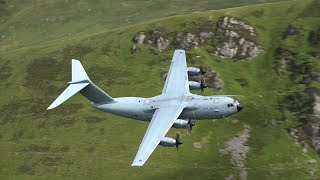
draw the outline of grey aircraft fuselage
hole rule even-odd
[[[120,116],[133,119],[145,121],[149,121],[151,120],[156,109],[162,106],[167,106],[172,101],[179,101],[183,102],[187,107],[183,110],[178,119],[182,119],[186,120],[191,119],[197,120],[208,119],[214,119],[223,118],[231,115],[241,111],[242,107],[239,102],[230,97],[226,96],[204,96],[196,95],[191,93],[186,95],[174,98],[167,98],[161,95],[149,98],[135,97],[128,97],[114,98],[115,103],[102,104],[92,103],[92,107],[93,107],[102,111],[114,114]]]

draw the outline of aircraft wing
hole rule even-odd
[[[187,70],[186,58],[185,51],[183,50],[175,50],[172,60],[172,61],[166,80],[162,93],[163,94],[170,96],[179,96],[188,93],[189,91],[188,77]]]
[[[178,101],[177,101],[176,105],[170,105],[163,107],[161,107],[155,111],[155,112],[152,119],[141,143],[137,154],[131,166],[143,166],[143,165],[158,145],[159,145],[160,141],[170,129],[174,122],[179,116],[185,107]]]

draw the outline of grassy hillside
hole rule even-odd
[[[303,153],[301,146],[297,145],[287,132],[287,128],[302,124],[294,114],[288,111],[285,116],[279,105],[290,89],[298,84],[290,79],[288,71],[281,76],[277,75],[275,65],[275,53],[277,48],[281,46],[301,54],[307,54],[318,49],[308,44],[308,33],[318,28],[320,20],[316,8],[311,13],[308,7],[318,5],[316,1],[289,1],[194,13],[163,18],[144,23],[140,16],[130,22],[141,23],[112,30],[124,24],[121,18],[127,18],[127,14],[103,25],[107,20],[102,20],[102,14],[83,21],[66,21],[65,26],[61,27],[63,20],[56,25],[31,27],[36,33],[20,31],[19,40],[24,41],[21,46],[14,41],[2,40],[1,45],[0,70],[0,105],[1,109],[0,126],[0,179],[129,179],[219,179],[223,179],[231,174],[238,178],[238,170],[230,161],[230,156],[220,154],[219,149],[225,148],[225,144],[243,130],[245,124],[251,127],[248,145],[250,149],[245,162],[249,179],[305,179],[319,177],[320,159],[313,150]],[[193,54],[201,56],[199,60],[192,60],[187,57],[189,66],[203,65],[214,69],[224,81],[225,87],[222,91],[205,90],[205,95],[218,94],[240,94],[246,96],[238,100],[246,107],[240,114],[218,121],[198,121],[191,135],[187,135],[186,130],[180,130],[184,143],[178,151],[173,148],[158,147],[143,168],[134,168],[130,166],[147,127],[147,123],[131,120],[100,112],[91,108],[89,102],[81,96],[77,95],[57,109],[46,111],[47,106],[54,100],[65,87],[70,78],[70,58],[80,59],[92,80],[113,97],[126,96],[135,96],[150,97],[160,93],[164,83],[162,74],[168,70],[174,47],[159,53],[147,45],[140,45],[141,53],[131,55],[132,39],[137,32],[158,29],[164,32],[187,31],[198,22],[209,19],[214,22],[224,15],[236,17],[244,20],[257,29],[257,42],[263,47],[263,51],[255,60],[227,60],[212,56],[203,48],[188,50],[188,55]],[[283,35],[290,23],[298,28],[301,34],[284,39]],[[23,8],[11,16],[28,18],[28,8]],[[141,11],[150,18],[168,16],[147,11]],[[77,11],[78,6],[68,11],[60,3],[59,11],[69,13],[75,19],[72,10]],[[36,1],[40,5],[52,9],[59,4]],[[195,7],[189,6],[181,11],[167,11],[178,14],[193,11]],[[76,36],[72,41],[65,38],[68,28]],[[88,24],[88,30],[76,30],[80,23]],[[60,33],[64,33],[60,41],[43,44],[41,43],[58,38]],[[245,79],[248,85],[242,87],[235,78]],[[202,142],[202,149],[198,149],[193,146],[193,142]],[[167,136],[174,136],[176,129],[171,129]],[[311,58],[312,63],[317,67],[317,58]],[[197,6],[200,10],[213,8],[204,6]],[[308,163],[309,159],[316,159],[316,164]],[[47,29],[41,36],[38,29]],[[93,6],[108,11],[94,4],[100,1],[93,1]],[[11,23],[16,24],[15,19],[10,19]],[[118,14],[114,7],[112,13]],[[26,6],[32,7],[29,3],[25,2]],[[232,123],[236,118],[239,123]],[[127,12],[132,8],[122,10]]]
[[[154,1],[100,0],[93,0],[89,1],[85,0],[36,0],[32,1],[26,0],[0,0],[0,51],[7,51],[13,49],[34,45],[45,44],[53,42],[60,44],[64,41],[81,37],[86,37],[103,32],[107,32],[112,29],[119,28],[133,24],[147,22],[153,19],[161,18],[178,14],[183,14],[189,12],[232,7],[263,2],[274,2],[280,0],[213,0],[207,1],[203,0],[197,1],[186,1],[182,2],[178,0],[166,1],[162,1],[158,0]]]

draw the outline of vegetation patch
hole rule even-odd
[[[70,45],[64,48],[60,53],[62,54],[65,61],[68,61],[72,59],[83,59],[84,56],[93,51],[94,50],[90,47],[85,45],[83,45],[78,44],[73,46]]]
[[[41,164],[45,165],[46,166],[57,166],[61,163],[62,159],[62,158],[55,155],[49,155],[51,156],[46,156],[41,158],[40,160]]]
[[[18,166],[17,171],[16,170],[17,174],[21,175],[20,174],[34,175],[35,173],[34,166],[35,166],[38,164],[29,159],[25,159],[27,160],[24,160],[22,164]]]
[[[235,81],[239,83],[240,86],[245,87],[249,86],[249,81],[247,79],[243,78],[236,78]]]
[[[60,80],[66,81],[69,79],[70,75],[70,67],[68,66],[64,63],[55,59],[48,57],[43,57],[35,59],[29,66],[28,66],[25,86],[34,91],[38,93],[46,95],[50,95],[59,91],[59,88],[55,85],[55,81]]]
[[[305,9],[304,9],[300,15],[300,16],[305,17],[320,17],[319,8],[320,10],[320,1],[316,0],[313,1],[307,5]]]
[[[309,37],[308,38],[311,45],[318,46],[320,45],[320,28],[316,29],[318,30],[311,31],[309,34]]]
[[[1,81],[0,85],[4,85],[4,81],[5,83],[11,75],[12,68],[9,64],[9,62],[5,60],[0,58],[0,63],[1,61],[0,68],[0,81]]]
[[[24,130],[21,129],[16,132],[14,132],[10,140],[16,142],[24,135]]]
[[[103,121],[107,119],[108,118],[102,118],[95,116],[88,116],[85,118],[86,120],[85,119],[86,123],[90,123],[88,124],[94,123],[98,123]]]

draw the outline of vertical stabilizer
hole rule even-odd
[[[79,60],[73,59],[72,60],[72,73],[71,82],[68,83],[69,85],[61,94],[47,109],[52,109],[60,105],[74,95],[79,92],[88,99],[92,102],[101,104],[106,103],[115,103],[114,99],[94,84],[93,84],[85,71],[82,65]]]
[[[79,82],[84,81],[90,81],[90,80],[82,65],[79,60],[73,59],[72,60],[72,81],[71,83]]]

